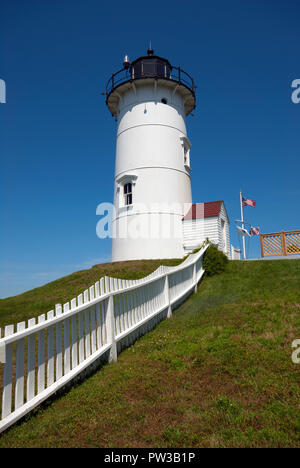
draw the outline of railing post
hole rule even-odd
[[[170,302],[169,282],[168,274],[166,274],[165,279],[164,291],[165,293],[165,299],[167,307],[168,307],[167,318],[171,318],[172,316],[172,310]]]

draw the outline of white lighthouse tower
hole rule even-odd
[[[112,261],[120,261],[138,259],[178,258],[184,256],[182,225],[182,219],[188,210],[192,202],[190,174],[190,141],[187,135],[185,120],[195,106],[195,89],[193,79],[179,67],[174,67],[166,59],[156,56],[151,48],[147,52],[147,56],[143,56],[130,63],[129,58],[125,57],[122,69],[111,76],[106,88],[106,104],[117,122],[117,134],[114,191],[114,203],[112,253]]]

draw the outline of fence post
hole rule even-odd
[[[114,305],[114,297],[112,293],[108,298],[107,301],[106,319],[105,322],[106,327],[107,339],[108,343],[112,343],[111,344],[108,361],[111,362],[117,362],[118,359],[117,354],[117,350],[116,337],[115,328]]]
[[[172,310],[170,302],[169,282],[168,274],[166,274],[165,279],[164,291],[165,293],[165,299],[167,307],[168,307],[167,318],[171,318],[172,316]]]
[[[283,255],[287,255],[286,242],[285,236],[285,232],[283,231],[281,231],[281,239],[282,247]]]
[[[3,374],[3,381],[2,404],[2,420],[6,417],[11,413],[12,399],[12,377],[13,355],[13,343],[5,346],[5,364]],[[4,330],[4,336],[8,336],[14,334],[14,325],[7,325]]]
[[[263,234],[260,234],[260,240],[261,254],[262,259],[264,256],[264,251],[263,238]]]

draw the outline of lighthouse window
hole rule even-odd
[[[124,186],[124,202],[125,206],[131,205],[132,203],[132,183],[126,183]]]
[[[190,167],[190,152],[191,144],[189,140],[185,137],[181,137],[181,142],[183,149],[183,155],[184,165],[188,170],[192,169]]]
[[[185,145],[184,150],[184,165],[188,168],[190,168],[190,151],[189,147],[186,147]]]
[[[150,61],[145,61],[142,63],[143,67],[143,72],[144,76],[155,76],[156,74],[156,63],[154,63]]]

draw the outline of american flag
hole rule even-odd
[[[250,206],[255,207],[256,203],[256,202],[257,201],[246,198],[242,197],[242,206],[248,206],[246,205]]]
[[[259,235],[260,230],[259,227],[255,227],[257,228],[251,226],[250,233],[250,235]]]

